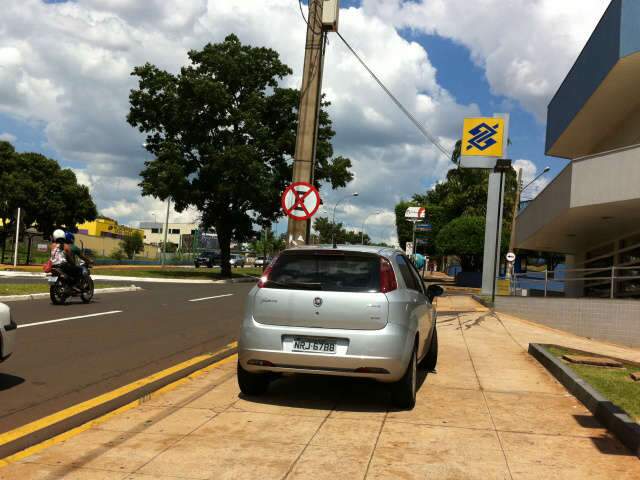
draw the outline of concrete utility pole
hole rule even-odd
[[[164,237],[162,252],[161,265],[164,268],[166,260],[167,242],[168,229],[171,200],[169,197],[167,200],[167,207],[163,233]]]
[[[21,209],[19,206],[17,212],[16,230],[14,250],[14,260],[13,264],[14,270],[17,266],[18,259],[19,237],[21,217]]]
[[[322,77],[326,39],[326,34],[323,29],[323,8],[324,0],[310,0],[305,50],[304,64],[295,153],[293,171],[293,182],[307,182],[313,184],[314,178],[314,169],[321,96]],[[289,218],[288,225],[287,242],[289,246],[296,244],[307,244],[310,231],[310,220],[299,221]]]
[[[516,195],[512,215],[511,233],[510,238],[509,248],[509,252],[514,252],[515,246],[515,236],[516,218],[518,213],[521,193],[522,179],[522,175],[523,171],[522,168],[518,168],[517,175],[517,184]]]

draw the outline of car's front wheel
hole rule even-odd
[[[244,370],[238,361],[237,370],[237,378],[240,390],[243,394],[250,395],[259,395],[265,393],[268,388],[270,379],[268,374],[264,373],[252,373]]]
[[[392,384],[392,401],[397,408],[412,410],[416,402],[417,378],[417,345],[414,346],[409,364],[405,373],[399,381]]]

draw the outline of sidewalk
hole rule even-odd
[[[640,352],[582,339],[501,315],[497,318],[467,296],[440,298],[438,327],[440,346],[438,373],[425,376],[414,411],[390,411],[387,394],[378,384],[347,379],[318,377],[284,377],[273,384],[268,394],[259,398],[240,398],[234,374],[234,358],[205,372],[170,392],[152,398],[142,406],[111,417],[77,435],[0,469],[0,479],[281,479],[287,478],[340,479],[607,479],[640,479],[640,462],[615,439],[525,351],[528,341],[554,342],[632,359],[640,356]]]

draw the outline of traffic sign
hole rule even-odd
[[[312,185],[306,182],[297,182],[288,186],[285,190],[281,198],[281,205],[286,215],[295,220],[299,221],[308,220],[316,213],[320,206],[321,200],[318,190]]]
[[[409,256],[413,255],[414,251],[414,246],[413,242],[406,242],[405,253]]]
[[[511,252],[510,252],[506,254],[506,258],[508,262],[514,262],[516,258],[516,257],[515,253]]]
[[[426,214],[426,209],[422,207],[410,207],[406,210],[405,215],[405,219],[415,221],[424,219]]]
[[[416,227],[416,232],[430,232],[432,229],[432,225],[427,223],[423,224],[417,224]]]

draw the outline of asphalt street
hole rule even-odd
[[[47,300],[13,302],[9,303],[18,326],[14,355],[0,366],[0,432],[6,431],[132,382],[203,353],[212,352],[237,339],[246,295],[253,284],[165,284],[145,283],[142,291],[97,295],[91,304],[84,305],[74,298],[65,306],[54,306]]]

